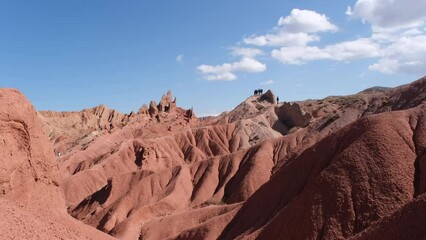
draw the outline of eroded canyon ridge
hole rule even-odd
[[[0,89],[0,154],[1,158],[0,179],[0,239],[269,239],[425,239],[426,232],[426,77],[409,84],[392,89],[374,88],[349,96],[334,96],[319,100],[277,103],[272,92],[251,96],[233,110],[215,117],[197,118],[193,111],[180,108],[170,92],[164,95],[158,104],[154,101],[129,115],[101,106],[77,112],[36,111],[19,91],[11,89]]]

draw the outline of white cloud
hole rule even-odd
[[[268,81],[260,82],[260,85],[268,85],[273,84],[276,82],[273,80],[266,80]]]
[[[177,62],[182,62],[184,57],[185,56],[181,54],[177,56],[176,59]]]
[[[378,71],[387,74],[391,74],[395,73],[398,68],[399,63],[395,60],[389,59],[381,59],[376,63],[374,64],[369,66],[369,69],[372,70]]]
[[[288,46],[301,45],[305,45],[311,42],[319,41],[319,37],[313,34],[301,33],[290,33],[282,31],[282,32],[274,34],[269,34],[258,36],[251,36],[243,39],[244,43],[252,45],[261,46]]]
[[[228,81],[232,81],[237,79],[236,75],[230,72],[223,72],[225,73],[220,73],[213,75],[209,75],[205,76],[205,79],[209,81],[217,81],[221,80]]]
[[[426,20],[426,1],[422,0],[357,0],[353,9],[349,8],[346,14],[353,16],[353,17],[362,19],[372,25],[375,31],[379,31],[393,29],[409,28],[423,25]]]
[[[245,44],[260,46],[295,46],[293,45],[301,46],[309,44],[307,43],[315,42],[320,40],[319,36],[314,33],[323,32],[335,32],[339,29],[333,24],[329,20],[324,14],[320,14],[314,11],[307,10],[293,9],[289,15],[285,17],[280,17],[277,25],[272,33],[261,35],[254,35],[244,38],[243,40]]]
[[[213,65],[199,65],[198,70],[205,74],[231,72],[237,71],[252,72],[261,72],[266,70],[266,65],[261,63],[255,59],[244,57],[244,58],[237,62],[231,63],[225,63],[221,65],[211,66]]]
[[[374,59],[375,63],[370,65],[368,69],[388,74],[398,73],[417,74],[424,74],[426,67],[426,0],[356,0],[354,7],[348,6],[345,13],[352,18],[361,20],[371,28],[371,36],[330,44],[320,47],[317,43],[324,32],[338,32],[338,27],[332,23],[326,15],[308,10],[293,9],[289,15],[279,18],[277,25],[268,33],[261,35],[253,35],[243,38],[243,45],[253,45],[259,48],[238,47],[232,49],[232,55],[241,57],[240,61],[213,66],[209,65],[202,65],[197,68],[207,80],[237,80],[236,72],[264,72],[267,66],[254,58],[263,54],[264,47],[276,47],[271,52],[271,57],[285,64],[301,65],[311,61],[328,60],[347,62],[358,59]],[[269,84],[274,82],[270,80],[260,84]]]
[[[330,59],[330,55],[319,48],[315,46],[292,46],[288,47],[283,47],[279,49],[276,49],[271,52],[272,57],[276,59],[285,64],[298,64],[296,65],[307,63],[305,62],[310,61],[324,59]]]
[[[346,61],[350,61],[356,59],[371,57],[375,57],[379,55],[380,50],[380,46],[376,43],[367,38],[361,38],[356,40],[343,42],[325,47],[324,50],[330,54],[334,60]]]
[[[239,71],[256,73],[257,72],[262,72],[266,70],[266,65],[254,59],[245,57],[243,59],[238,62],[232,63],[233,71]]]
[[[396,34],[393,32],[385,32],[387,31],[375,32],[373,31],[371,38],[372,40],[381,44],[388,44],[396,41],[400,38],[400,34]]]
[[[353,15],[353,12],[351,6],[347,6],[347,10],[345,12],[346,15],[351,16]]]
[[[259,49],[253,48],[246,48],[234,47],[236,48],[232,48],[232,55],[236,56],[240,56],[249,58],[253,58],[259,55],[263,55],[263,51]]]
[[[406,36],[402,37],[382,50],[381,57],[378,62],[368,67],[370,68],[368,69],[377,71],[388,74],[398,73],[419,74],[424,74],[426,67],[426,35],[421,35],[419,36]]]
[[[319,60],[326,60],[349,61],[362,58],[375,57],[379,56],[380,46],[369,39],[362,38],[352,41],[348,41],[326,46],[327,47],[321,48],[314,46],[297,46],[285,47],[278,49],[273,50],[271,53],[272,57],[286,64],[303,64],[310,61]]]
[[[402,33],[404,35],[418,35],[423,34],[423,32],[417,28],[414,28],[407,30]]]
[[[398,73],[423,74],[426,68],[426,17],[426,1],[410,0],[357,0],[354,7],[348,7],[345,13],[353,18],[361,19],[366,24],[371,24],[372,36],[349,41],[339,42],[322,47],[312,45],[320,38],[310,41],[297,40],[298,44],[289,42],[276,44],[273,46],[281,46],[281,48],[272,50],[270,55],[284,64],[303,64],[311,61],[322,60],[347,61],[366,58],[377,59],[377,62],[369,66],[369,69],[388,74]],[[308,36],[317,36],[312,33],[324,31],[332,32],[338,30],[326,16],[310,11],[294,9],[289,16],[280,18],[278,25],[284,30],[284,34],[302,32]],[[256,43],[271,46],[271,34],[249,39]],[[273,35],[273,37],[278,38],[278,34]]]
[[[243,57],[240,61],[232,63],[225,63],[221,65],[211,66],[213,65],[201,65],[197,68],[201,73],[205,74],[204,78],[211,81],[220,80],[226,80],[231,81],[237,79],[237,77],[233,72],[243,72],[256,73],[266,71],[266,65],[262,63],[255,59],[247,57]]]
[[[300,33],[301,32],[307,33],[324,32],[334,32],[338,30],[337,26],[336,26],[329,21],[328,17],[323,14],[320,14],[314,11],[307,10],[293,9],[290,14],[290,15],[285,17],[281,17],[278,22],[278,26],[284,27],[284,29],[288,32]]]

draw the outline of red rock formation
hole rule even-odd
[[[425,239],[426,235],[425,221],[426,211],[426,195],[422,194],[417,198],[413,200],[391,215],[383,218],[375,223],[373,225],[350,239],[362,239],[366,240],[371,239],[387,239],[391,240],[404,239]]]
[[[275,98],[271,90],[262,95],[251,96],[233,110],[216,117],[198,119],[192,111],[177,107],[170,91],[162,97],[158,105],[154,102],[134,113],[126,115],[101,107],[76,113],[43,112],[40,116],[56,150],[66,149],[57,159],[62,180],[58,177],[69,213],[80,221],[121,239],[254,239],[310,239],[314,238],[337,239],[345,238],[370,239],[404,237],[396,230],[406,231],[412,226],[421,226],[416,220],[398,226],[398,222],[410,218],[421,219],[420,215],[412,215],[415,208],[422,214],[423,194],[426,190],[425,164],[426,128],[425,112],[426,78],[411,84],[388,90],[362,92],[351,96],[334,96],[319,100],[310,100],[293,103],[275,103]],[[424,236],[423,231],[419,230],[410,235],[416,238]]]
[[[149,106],[149,110],[148,111],[150,116],[153,117],[157,116],[157,115],[159,111],[157,107],[157,105],[155,101],[151,101]]]
[[[94,108],[88,109],[78,112],[65,112],[43,111],[38,112],[41,119],[46,133],[49,137],[50,141],[54,143],[54,150],[57,155],[62,155],[69,151],[77,142],[82,141],[82,138],[92,134],[94,138],[104,130],[121,127],[126,124],[129,120],[127,116],[116,111],[108,108],[105,106],[101,105]]]
[[[272,179],[250,197],[222,234],[220,238],[233,239],[239,236],[248,236],[264,239],[290,239],[323,238],[330,239],[347,238],[363,230],[376,221],[392,213],[411,201],[415,193],[415,165],[416,159],[422,158],[425,147],[426,127],[425,105],[420,105],[414,109],[398,112],[386,113],[363,118],[322,140],[282,167]]]
[[[138,113],[141,114],[145,114],[145,115],[149,113],[148,110],[148,108],[146,104],[142,104],[144,105],[139,109]]]
[[[76,221],[66,214],[64,200],[59,190],[60,175],[51,146],[43,132],[42,126],[35,110],[24,96],[15,89],[0,89],[0,155],[1,165],[0,176],[1,180],[0,203],[0,239],[52,239],[56,238],[69,239],[113,239],[107,235]]]
[[[170,90],[169,90],[167,94],[168,95],[163,95],[157,107],[159,112],[171,112],[176,105],[176,98],[173,103],[172,100],[172,94]]]
[[[300,105],[296,103],[293,103],[283,102],[280,107],[276,107],[275,110],[278,117],[284,124],[290,128],[297,127],[306,127],[312,119],[312,118],[311,114],[305,112],[301,109]]]
[[[50,148],[50,144],[43,133],[42,126],[34,109],[25,97],[19,91],[12,89],[0,89],[0,142],[1,146],[0,151],[1,166],[0,173],[1,180],[0,191],[0,195],[11,200],[28,204],[37,204],[47,203],[51,206],[58,208],[62,208],[64,203],[60,196],[58,187],[60,180],[60,175],[55,160],[54,156]]]

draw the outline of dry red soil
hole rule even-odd
[[[426,233],[426,77],[410,84],[391,89],[377,88],[348,96],[334,96],[323,99],[286,103],[276,103],[272,92],[249,97],[232,111],[223,113],[217,117],[197,118],[194,112],[180,108],[170,92],[163,96],[158,104],[154,101],[129,114],[122,114],[103,105],[77,112],[36,111],[19,91],[11,89],[0,89],[0,154],[1,158],[0,179],[0,239],[292,239],[425,239]]]

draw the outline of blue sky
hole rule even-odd
[[[425,74],[426,64],[426,4],[415,0],[316,0],[279,1],[271,0],[208,0],[75,1],[40,0],[15,1],[1,0],[0,5],[0,86],[19,88],[39,110],[78,110],[103,104],[127,113],[152,100],[158,101],[169,88],[178,99],[178,105],[187,108],[193,107],[198,115],[214,114],[231,109],[250,95],[255,88],[271,89],[284,101],[289,101],[355,93],[370,86],[395,86],[414,81]]]

